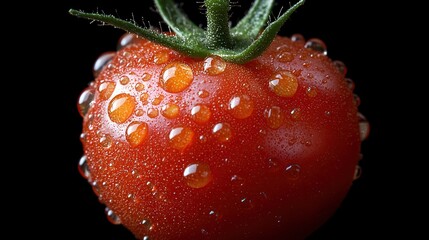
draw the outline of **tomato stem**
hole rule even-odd
[[[70,9],[69,13],[75,16],[97,21],[119,28],[180,52],[191,57],[201,58],[213,55],[217,55],[230,62],[242,64],[250,61],[264,52],[274,39],[283,25],[293,12],[299,7],[304,4],[305,0],[300,0],[272,22],[267,23],[269,15],[275,0],[255,0],[252,6],[244,17],[232,28],[229,27],[229,18],[230,0],[203,0],[207,10],[207,27],[206,31],[188,19],[184,12],[171,0],[154,0],[156,6],[160,14],[164,21],[175,34],[167,34],[150,29],[141,27],[132,22],[120,19],[112,15],[101,14],[97,13],[91,13]]]

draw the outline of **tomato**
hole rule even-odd
[[[327,221],[340,205],[352,185],[359,167],[361,141],[368,136],[368,125],[364,116],[359,112],[353,82],[347,78],[344,62],[331,60],[326,54],[326,45],[319,39],[306,39],[298,34],[288,37],[276,35],[278,30],[265,32],[251,31],[259,39],[270,39],[245,48],[236,44],[238,32],[229,36],[222,17],[228,11],[221,6],[229,1],[206,1],[208,20],[208,43],[202,48],[202,42],[191,40],[188,47],[176,42],[190,31],[176,28],[190,25],[180,21],[173,22],[174,34],[134,29],[126,22],[110,16],[71,11],[74,15],[107,22],[135,32],[123,34],[117,51],[104,53],[94,65],[94,79],[82,93],[78,101],[78,109],[83,119],[81,140],[85,154],[79,163],[79,171],[92,186],[101,203],[105,205],[108,218],[113,224],[121,224],[140,239],[303,239]],[[270,2],[256,1],[253,9],[263,13]],[[278,19],[282,21],[305,1],[300,1]],[[162,14],[171,1],[155,1]],[[195,30],[191,35],[204,36]],[[177,8],[172,8],[173,15],[179,12]],[[242,22],[247,27],[255,22]]]

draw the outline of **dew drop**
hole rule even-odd
[[[177,93],[183,91],[190,86],[193,80],[193,72],[191,68],[186,64],[178,62],[174,62],[167,65],[162,71],[160,79],[160,86],[166,91],[172,93]]]
[[[137,83],[135,86],[136,91],[140,91],[139,92],[144,90],[145,89],[145,85],[142,83]]]
[[[108,114],[110,118],[113,122],[120,123],[127,121],[134,111],[134,110],[136,106],[136,102],[134,98],[130,95],[125,93],[123,93],[116,95],[110,102],[108,108]]]
[[[142,80],[145,81],[149,81],[152,77],[153,76],[149,73],[144,73],[142,76]]]
[[[353,101],[355,105],[355,106],[359,106],[361,102],[361,101],[360,97],[356,94],[353,94]]]
[[[168,62],[170,58],[169,53],[165,50],[161,51],[160,51],[156,53],[155,54],[153,60],[154,63],[157,64],[162,64]]]
[[[299,178],[301,170],[301,169],[300,165],[296,164],[290,164],[292,165],[288,165],[285,170],[286,177],[291,180],[295,180]]]
[[[280,107],[276,106],[272,106],[270,109],[266,109],[264,113],[264,117],[265,117],[267,121],[268,127],[272,129],[276,129],[280,128],[283,124],[284,122],[285,116],[283,112]]]
[[[227,123],[217,123],[213,128],[212,132],[219,142],[226,142],[230,140],[232,136],[231,126]]]
[[[209,121],[211,117],[212,113],[209,107],[205,105],[201,104],[198,104],[191,109],[191,117],[196,123],[203,124]]]
[[[254,104],[251,98],[247,95],[234,95],[229,101],[228,108],[232,116],[238,119],[244,119],[250,117],[254,109]]]
[[[199,92],[197,93],[200,98],[207,98],[209,96],[209,92],[205,90],[199,90],[201,91],[197,91]]]
[[[142,93],[140,96],[140,100],[144,106],[145,105],[148,104],[149,94],[145,92],[146,93]]]
[[[295,108],[291,110],[290,114],[293,120],[300,120],[301,116],[301,112],[300,108]]]
[[[128,76],[122,76],[121,78],[120,76],[119,82],[123,85],[125,85],[129,83],[130,81],[130,80]]]
[[[138,37],[134,34],[130,33],[124,33],[120,38],[117,45],[117,50],[119,50],[126,46],[136,42],[137,38]]]
[[[98,57],[93,66],[93,75],[96,79],[100,73],[105,66],[112,60],[116,53],[114,52],[105,52]]]
[[[90,172],[89,167],[87,163],[87,157],[88,156],[84,155],[80,158],[79,162],[78,167],[79,172],[83,178],[88,179],[90,178]]]
[[[89,110],[93,102],[94,98],[94,89],[91,87],[87,87],[80,95],[78,101],[78,110],[81,116],[84,117],[87,113]]]
[[[353,80],[349,78],[345,78],[346,83],[348,88],[352,91],[355,89],[355,84]]]
[[[317,94],[317,89],[314,87],[309,86],[308,88],[307,86],[306,92],[307,96],[311,97],[315,97]]]
[[[221,57],[217,56],[212,56],[207,58],[206,58],[204,62],[204,72],[205,72],[209,75],[217,75],[225,71],[226,66],[227,64],[226,63]]]
[[[366,118],[362,113],[358,112],[359,127],[360,131],[360,137],[361,141],[362,141],[368,138],[370,130],[370,125]]]
[[[252,199],[246,197],[244,198],[243,198],[239,201],[243,204],[241,205],[244,206],[244,208],[249,209],[250,209],[254,208],[254,204]]]
[[[147,114],[150,118],[154,118],[158,117],[159,113],[159,110],[155,108],[150,108],[147,110]]]
[[[115,89],[115,83],[113,82],[104,82],[100,84],[98,88],[99,94],[100,92],[99,96],[101,100],[106,100],[110,98],[113,93]]]
[[[117,225],[121,224],[121,220],[120,219],[110,208],[106,207],[105,209],[105,213],[109,222],[113,224]]]
[[[309,48],[321,53],[325,55],[327,55],[327,48],[325,43],[321,40],[317,38],[311,38],[306,42],[304,46],[305,48]]]
[[[160,95],[158,96],[152,101],[152,105],[156,106],[160,104],[164,98],[164,95]]]
[[[110,148],[112,145],[112,140],[111,136],[107,134],[103,134],[100,138],[99,143],[100,141],[101,146],[106,149]]]
[[[143,219],[141,222],[141,226],[142,224],[147,231],[151,231],[153,229],[153,225],[151,221],[147,219]]]
[[[125,135],[128,142],[132,147],[136,147],[140,145],[147,139],[148,135],[148,124],[144,122],[138,122],[136,121],[129,124],[126,130],[126,134]]]
[[[170,104],[165,105],[161,108],[161,112],[162,116],[163,116],[168,119],[173,119],[179,116],[180,110],[179,106],[178,105],[173,103],[168,103]]]
[[[276,172],[280,170],[280,165],[278,161],[275,159],[271,158],[269,159],[268,160],[268,167],[271,172]]]
[[[296,33],[292,35],[290,39],[292,40],[290,41],[302,43],[304,44],[305,43],[305,39],[303,35],[298,33]]]
[[[338,60],[334,60],[333,63],[335,66],[343,76],[343,77],[346,76],[347,70],[348,70],[345,64],[344,63],[344,62]]]
[[[142,109],[138,109],[135,111],[135,115],[138,116],[143,116],[144,112],[144,110]]]
[[[244,178],[241,177],[237,175],[233,175],[231,178],[231,182],[234,187],[240,187],[244,186],[245,181]]]
[[[291,72],[287,71],[279,71],[274,74],[269,81],[269,88],[277,95],[281,97],[293,97],[296,92],[298,88],[298,80]]]
[[[200,188],[204,187],[211,182],[212,178],[213,178],[211,170],[208,164],[204,163],[195,163],[187,166],[184,171],[183,175],[188,186],[189,186],[193,188]]]
[[[223,217],[222,214],[217,211],[213,210],[212,209],[209,213],[210,218],[214,220],[214,221],[218,221]]]
[[[189,146],[190,146],[193,141],[195,133],[194,132],[191,128],[187,127],[178,127],[172,129],[169,134],[170,145],[175,149],[184,151],[183,150]]]
[[[355,170],[353,180],[356,180],[360,178],[362,174],[362,169],[358,164],[355,168]]]

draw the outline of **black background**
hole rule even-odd
[[[114,28],[74,17],[67,13],[70,8],[92,12],[97,11],[116,15],[126,19],[134,18],[138,23],[142,17],[153,26],[159,26],[160,19],[155,11],[153,1],[65,0],[50,4],[34,3],[26,6],[25,25],[21,25],[8,35],[23,34],[19,39],[32,50],[21,54],[26,60],[23,64],[32,65],[31,70],[18,72],[26,80],[27,100],[31,105],[32,115],[20,118],[24,122],[19,127],[24,132],[16,139],[20,143],[26,143],[32,150],[19,152],[24,160],[24,169],[29,170],[28,180],[13,189],[12,202],[24,201],[8,221],[13,226],[33,227],[27,234],[34,237],[113,240],[132,240],[133,236],[121,226],[112,225],[106,219],[103,206],[99,203],[90,186],[79,174],[77,167],[82,150],[79,138],[82,120],[77,111],[76,103],[80,93],[92,79],[92,64],[102,52],[115,50],[118,38],[125,32]],[[404,160],[420,158],[407,144],[411,141],[423,143],[410,135],[412,127],[419,124],[407,120],[419,118],[420,113],[410,104],[404,103],[404,99],[409,100],[409,83],[413,70],[403,66],[402,52],[407,50],[401,48],[398,40],[416,37],[409,32],[401,29],[397,11],[404,6],[399,5],[350,0],[308,0],[283,27],[279,34],[289,36],[294,33],[302,33],[306,38],[315,37],[324,40],[328,47],[328,56],[343,61],[348,67],[347,75],[357,83],[355,91],[361,98],[360,110],[367,118],[371,125],[370,137],[362,143],[363,159],[361,163],[363,174],[354,184],[343,204],[335,215],[320,229],[311,236],[310,240],[331,239],[365,239],[410,236],[416,232],[410,227],[415,218],[408,214],[412,211],[407,198],[414,198],[407,183],[408,173],[420,168],[412,164],[406,164]],[[201,23],[205,20],[195,1],[185,1],[184,8],[192,19]],[[238,0],[232,9],[232,21],[243,15],[251,1]],[[278,1],[274,11],[274,16],[280,10],[280,6],[288,6],[288,1]],[[21,105],[16,110],[21,113],[29,110]],[[32,28],[39,30],[31,33]]]

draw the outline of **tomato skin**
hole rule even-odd
[[[288,38],[279,36],[261,56],[243,65],[225,62],[218,58],[194,59],[145,40],[134,39],[133,43],[121,48],[88,88],[94,98],[88,111],[84,115],[82,142],[90,174],[88,178],[101,202],[119,218],[121,223],[139,239],[206,239],[303,239],[325,222],[340,205],[352,185],[355,169],[360,157],[360,140],[357,110],[352,91],[347,85],[344,76],[327,56],[320,52],[304,47],[303,43],[293,42]],[[165,66],[175,66],[174,70],[165,71]]]

